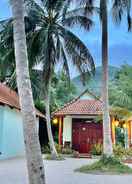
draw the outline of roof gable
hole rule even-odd
[[[52,114],[56,116],[71,115],[95,115],[102,114],[103,106],[103,105],[102,101],[93,94],[87,90],[85,90],[80,96],[74,99],[68,103],[63,106],[63,107],[59,109],[55,112]]]
[[[82,95],[81,95],[79,99],[84,100],[94,100],[95,98],[96,97],[91,94],[87,92],[85,93]]]

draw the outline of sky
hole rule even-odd
[[[127,25],[125,21],[119,26],[114,25],[112,20],[110,17],[112,16],[109,16],[109,64],[115,66],[120,66],[124,63],[126,63],[131,64],[132,58],[132,32],[130,33],[128,33],[127,29]],[[96,66],[102,65],[101,64],[101,32],[99,20],[97,18],[94,20],[95,24],[91,30],[91,31],[86,33],[86,32],[79,28],[73,29],[73,33],[74,32],[82,39],[89,49],[94,59]],[[2,20],[11,16],[10,6],[9,4],[9,0],[0,0],[0,20]],[[73,70],[72,72],[74,76],[75,71]],[[109,12],[109,15],[111,15],[111,12]]]

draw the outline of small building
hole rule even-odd
[[[19,156],[23,156],[24,154],[24,149],[25,151],[24,144],[23,129],[22,122],[22,116],[20,110],[19,100],[18,96],[16,92],[12,90],[8,87],[3,84],[0,83],[0,159],[5,159],[7,158]],[[36,109],[37,123],[36,121],[38,128],[39,126],[39,118],[44,118],[43,114],[37,110]]]
[[[86,90],[78,97],[66,104],[55,112],[53,114],[53,118],[54,116],[53,122],[57,123],[58,121],[59,127],[59,135],[58,140],[59,144],[64,145],[62,146],[68,145],[73,149],[80,152],[81,153],[90,153],[91,150],[94,144],[103,144],[103,127],[102,122],[103,104],[101,100],[87,90]],[[124,132],[124,143],[126,148],[130,146],[132,142],[131,134],[132,130],[131,121],[124,122],[122,125],[120,123],[115,117],[111,116],[111,136],[113,144],[116,144],[116,130],[118,127],[121,128],[123,134]]]

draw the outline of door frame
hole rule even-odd
[[[80,123],[81,124],[81,123],[85,123],[85,121],[91,121],[91,123],[93,123],[93,124],[97,122],[94,122],[94,119],[89,117],[89,118],[72,118],[72,139],[71,139],[72,141],[71,142],[72,149],[75,146],[73,145],[73,125],[74,123]],[[102,139],[102,144],[103,144],[103,125],[102,125],[102,136],[101,139]],[[80,137],[79,137],[80,140]],[[82,120],[80,121],[80,120]],[[82,121],[82,122],[81,121]],[[93,128],[94,128],[94,127]],[[79,142],[80,142],[80,141]]]

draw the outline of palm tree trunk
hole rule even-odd
[[[45,106],[46,104],[45,108],[46,112],[46,116],[47,130],[49,141],[51,153],[51,156],[53,160],[56,160],[58,156],[55,146],[52,132],[51,125],[50,109],[50,89],[51,83],[51,79],[50,77],[47,85],[46,88],[44,102],[45,100]]]
[[[29,181],[30,184],[45,184],[45,177],[43,163],[40,147],[36,123],[36,115],[34,106],[32,93],[30,80],[28,66],[28,61],[26,43],[25,29],[24,22],[24,4],[23,0],[11,0],[12,10],[14,21],[13,20],[14,32],[15,56],[16,60],[16,65],[17,83],[20,101],[21,110],[23,119],[23,125],[24,139],[26,151],[27,162]]]
[[[103,151],[106,156],[109,156],[113,154],[112,144],[111,131],[111,125],[109,113],[109,108],[108,91],[108,25],[107,8],[107,4],[106,0],[100,0],[101,13],[102,25],[102,70],[103,78],[102,83],[102,87],[103,105]]]

